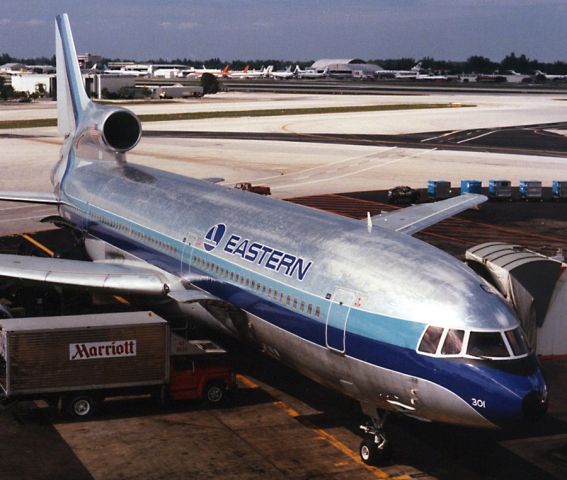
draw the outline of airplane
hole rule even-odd
[[[327,66],[321,73],[315,69],[309,69],[301,70],[298,64],[293,72],[298,78],[313,79],[325,78],[328,74],[329,70]]]
[[[268,75],[269,71],[269,67],[263,67],[259,70],[255,70],[255,69],[251,70],[249,69],[246,73],[246,78],[248,79],[261,78],[266,78]]]
[[[295,76],[295,72],[291,71],[291,66],[289,66],[286,70],[282,71],[274,71],[272,66],[271,64],[268,68],[268,76],[275,79],[284,80],[292,78]]]
[[[547,74],[545,73],[540,70],[536,70],[534,73],[535,77],[540,79],[542,78],[547,81],[566,81],[567,79],[567,75]]]
[[[179,76],[184,77],[191,77],[200,78],[204,73],[208,73],[213,75],[219,78],[224,77],[228,77],[230,74],[228,65],[225,66],[223,70],[215,69],[211,69],[207,68],[203,65],[201,69],[199,69],[192,67],[185,69],[180,71]]]
[[[426,73],[428,74],[418,74],[415,76],[415,80],[420,81],[433,81],[444,80],[448,80],[448,77],[444,75],[438,75],[430,73]]]
[[[375,76],[379,78],[384,78],[407,79],[414,79],[420,72],[422,68],[422,62],[418,62],[417,64],[413,66],[410,70],[379,70],[375,72]]]
[[[475,427],[498,428],[543,416],[548,404],[547,388],[536,357],[527,344],[516,316],[495,289],[459,260],[411,236],[426,227],[486,200],[482,195],[466,194],[435,203],[421,204],[359,220],[339,216],[216,184],[217,180],[200,180],[126,162],[126,153],[136,147],[142,134],[139,118],[124,107],[93,104],[85,93],[67,14],[56,16],[58,130],[65,140],[51,176],[53,192],[0,192],[0,200],[57,205],[58,214],[43,220],[77,233],[93,261],[0,255],[0,277],[73,286],[161,303],[168,300],[196,321],[257,345],[260,349],[312,379],[357,400],[371,422],[361,427],[365,433],[358,452],[365,463],[376,463],[390,446],[383,427],[388,414],[393,412],[423,420]]]

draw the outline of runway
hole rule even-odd
[[[163,131],[145,130],[144,135],[148,137],[176,138],[235,139],[248,140],[281,141],[374,146],[393,146],[401,148],[433,148],[447,150],[470,151],[563,157],[567,155],[567,121],[545,124],[513,126],[491,129],[478,129],[432,132],[398,135],[372,135],[305,133],[253,132],[186,131],[172,130]]]

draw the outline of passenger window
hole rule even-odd
[[[296,309],[297,309],[298,303],[298,302],[297,298],[294,298],[293,303],[293,308]]]
[[[300,311],[303,312],[305,308],[305,303],[302,299],[300,306]]]
[[[312,315],[312,304],[308,304],[307,314],[308,313],[310,315]]]
[[[247,277],[246,279],[246,283],[245,281],[247,288],[249,286],[250,282],[250,281]]]
[[[519,356],[527,354],[529,350],[526,340],[520,327],[515,329],[504,332],[515,356]]]
[[[320,315],[320,308],[321,307],[317,306],[315,312],[315,316],[318,318]]]
[[[291,297],[288,295],[286,300],[286,304],[289,305],[290,305],[291,301]]]
[[[424,353],[435,354],[440,340],[443,332],[443,327],[428,326],[423,336],[419,346],[418,351]]]
[[[460,354],[462,349],[464,336],[464,330],[459,330],[449,329],[446,336],[441,352],[444,355],[456,355]]]
[[[470,335],[467,351],[468,355],[479,357],[485,357],[502,358],[509,357],[509,353],[504,342],[501,332],[471,332]]]
[[[255,286],[255,282],[256,281],[252,280],[251,285],[251,286],[254,290]]]

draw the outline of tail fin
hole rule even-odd
[[[57,85],[58,128],[61,135],[66,136],[74,132],[84,112],[87,108],[90,101],[85,91],[82,77],[77,58],[77,55],[67,14],[63,14],[56,17],[56,51]]]

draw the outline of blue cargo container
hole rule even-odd
[[[451,184],[449,181],[441,180],[429,180],[428,183],[428,189],[427,187],[428,196],[436,200],[445,199],[449,197],[451,193]]]
[[[552,188],[553,196],[554,199],[567,199],[567,181],[564,181],[554,180],[552,184]]]
[[[461,194],[468,193],[480,194],[482,189],[482,181],[476,180],[461,180]]]
[[[520,198],[527,200],[542,200],[542,182],[537,180],[520,180],[519,188]]]
[[[512,195],[511,181],[507,180],[498,180],[490,179],[489,182],[489,195],[491,198],[498,199],[510,200]]]

